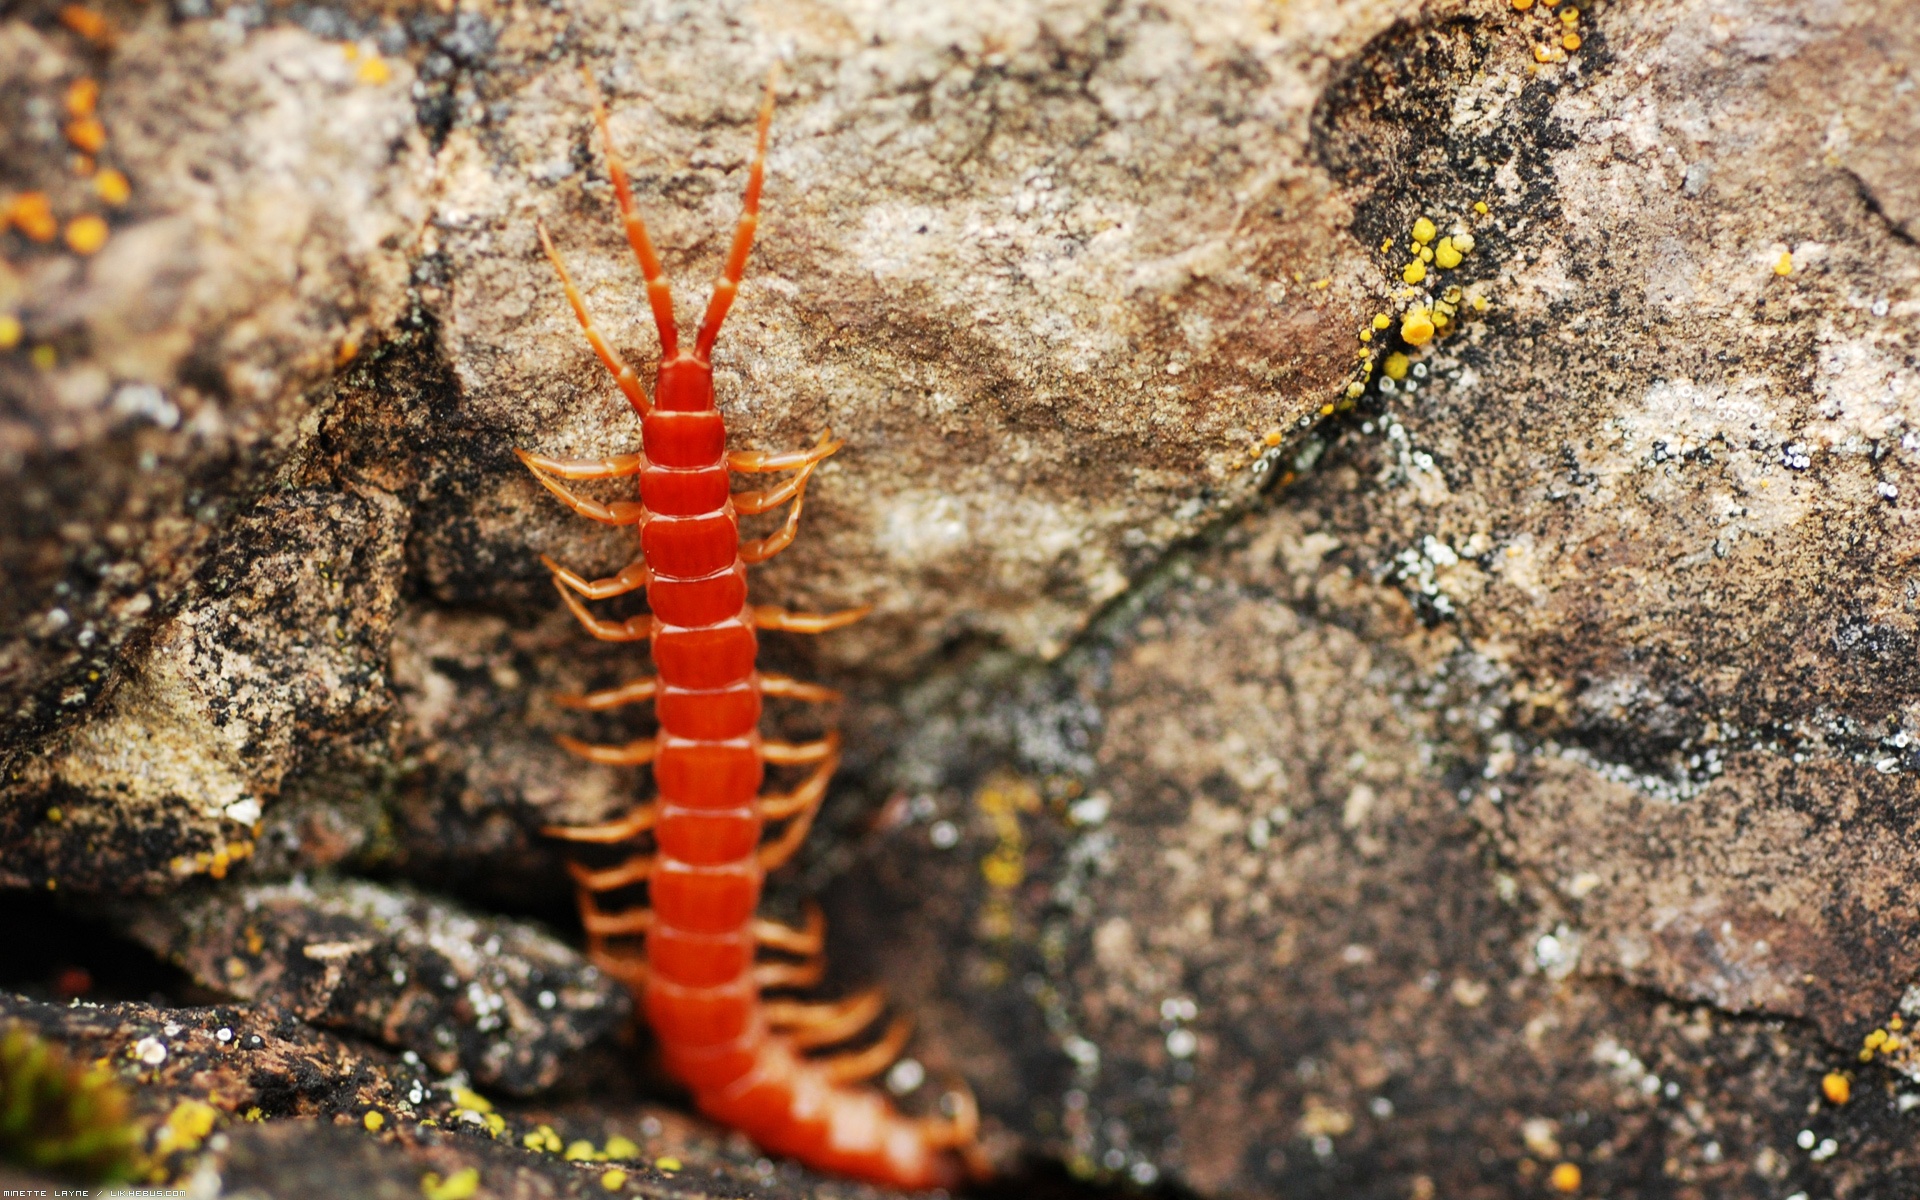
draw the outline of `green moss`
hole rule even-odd
[[[63,1051],[24,1027],[16,1026],[0,1031],[0,1160],[100,1183],[128,1179],[139,1165],[140,1129],[130,1118],[127,1095],[105,1071],[76,1066]]]

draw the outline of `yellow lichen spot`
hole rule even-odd
[[[1417,306],[1409,309],[1403,319],[1400,332],[1403,340],[1414,346],[1424,345],[1433,338],[1436,328],[1432,316],[1426,309]]]
[[[383,1128],[385,1123],[385,1116],[378,1111],[369,1111],[363,1116],[363,1125],[369,1132],[376,1132]]]
[[[1863,1047],[1869,1051],[1878,1050],[1887,1042],[1889,1034],[1883,1029],[1875,1029],[1866,1036],[1863,1041]]]
[[[1485,296],[1474,295],[1469,302],[1475,311],[1484,313],[1490,306],[1490,302]]]
[[[356,71],[356,78],[360,83],[375,86],[386,83],[391,77],[391,70],[381,57],[371,56],[361,62]]]
[[[1577,33],[1568,32],[1561,38],[1561,45],[1563,49],[1570,52],[1578,50],[1583,42]]]
[[[218,1112],[210,1105],[201,1100],[183,1100],[170,1112],[155,1138],[154,1151],[157,1156],[164,1156],[179,1150],[196,1150],[214,1127]]]
[[[242,1118],[249,1122],[260,1122],[266,1120],[263,1111],[259,1106],[250,1106],[245,1113]]]
[[[1822,1094],[1829,1103],[1838,1106],[1847,1104],[1851,1097],[1851,1080],[1843,1073],[1836,1071],[1827,1073],[1821,1081]]]
[[[1407,264],[1402,273],[1403,281],[1408,284],[1417,284],[1425,279],[1427,272],[1425,263],[1417,259]]]
[[[1580,14],[1578,8],[1569,8],[1560,14],[1560,19],[1564,25],[1571,26],[1577,24]]]
[[[591,1160],[596,1152],[592,1143],[584,1139],[580,1139],[568,1144],[565,1148],[563,1156],[566,1161],[584,1161]]]
[[[1330,277],[1326,277],[1315,281],[1309,284],[1310,289],[1315,290],[1324,290],[1329,287],[1332,281]]]
[[[1393,246],[1393,242],[1391,238],[1382,241],[1380,249],[1381,253],[1391,253]]]
[[[87,154],[97,154],[105,146],[107,139],[105,128],[97,118],[88,117],[70,121],[64,131],[70,144]]]
[[[498,1138],[505,1132],[506,1124],[504,1119],[499,1113],[488,1113],[484,1115],[484,1123],[491,1136]]]
[[[1551,8],[1555,7],[1561,0],[1542,0],[1542,2],[1546,7]]]
[[[1345,394],[1348,399],[1357,399],[1364,394],[1365,388],[1364,384],[1357,381],[1351,383],[1347,386]]]
[[[1887,1026],[1890,1030],[1897,1031],[1903,1028],[1903,1022],[1900,1016],[1896,1014],[1888,1021]]]
[[[99,172],[93,178],[94,192],[109,205],[117,207],[126,203],[130,197],[131,191],[129,182],[124,174],[117,169],[107,168]]]
[[[605,1171],[600,1180],[602,1187],[608,1191],[616,1191],[623,1187],[628,1177],[625,1171],[618,1168]]]
[[[1359,331],[1358,338],[1362,343],[1367,343],[1371,341],[1373,336],[1373,331],[1370,328]]]
[[[1873,1058],[1873,1052],[1870,1050],[1862,1049],[1858,1054],[1858,1061],[1865,1063],[1870,1063]]]
[[[87,256],[95,253],[105,245],[109,235],[109,229],[106,222],[98,216],[89,214],[76,218],[68,224],[65,237],[68,246],[77,254]]]
[[[17,316],[10,314],[0,314],[0,350],[13,349],[22,339],[24,331],[21,322]]]
[[[1415,242],[1424,244],[1432,241],[1437,234],[1437,228],[1431,220],[1423,216],[1415,221],[1412,230],[1412,237]]]
[[[468,1200],[479,1191],[480,1177],[478,1168],[467,1167],[444,1179],[436,1172],[429,1172],[423,1175],[420,1182],[420,1190],[427,1200]]]
[[[493,1105],[484,1097],[467,1087],[456,1087],[451,1090],[451,1097],[456,1105],[482,1113],[493,1112]]]
[[[59,224],[52,212],[50,200],[44,192],[26,192],[15,196],[8,206],[6,217],[25,237],[38,242],[49,242],[58,234]]]
[[[1436,265],[1444,269],[1452,269],[1459,265],[1464,257],[1452,237],[1443,237],[1434,249],[1434,260]]]
[[[51,370],[57,365],[58,356],[54,346],[43,344],[34,347],[30,353],[30,360],[35,367],[42,370]]]
[[[59,16],[61,22],[74,32],[92,42],[103,43],[111,38],[113,28],[106,17],[78,4],[70,4],[61,9]]]
[[[99,85],[96,80],[89,78],[80,78],[70,84],[65,95],[65,106],[70,117],[77,119],[91,116],[95,109],[99,94]]]
[[[1270,430],[1263,436],[1262,441],[1266,446],[1271,447],[1280,445],[1284,439],[1284,434],[1278,430]]]
[[[1513,7],[1518,11],[1529,11],[1533,5],[1533,0],[1512,0]]]
[[[1391,318],[1385,313],[1378,313],[1372,319],[1372,325],[1375,330],[1384,330],[1390,327],[1391,323]]]
[[[1561,1162],[1555,1166],[1549,1176],[1549,1186],[1562,1193],[1573,1193],[1580,1189],[1582,1181],[1582,1174],[1578,1165],[1568,1162]]]
[[[659,1170],[665,1172],[676,1172],[683,1169],[683,1164],[677,1157],[669,1156],[663,1156],[655,1159],[654,1166]]]
[[[1790,252],[1783,252],[1774,264],[1773,271],[1778,276],[1787,276],[1791,274],[1793,269],[1793,260]]]
[[[1410,360],[1405,354],[1397,352],[1388,356],[1383,365],[1383,371],[1387,377],[1397,382],[1404,380],[1410,368]]]
[[[1332,403],[1322,404],[1319,413],[1322,417],[1331,416],[1335,411],[1335,407]]]
[[[1533,50],[1533,56],[1536,62],[1542,64],[1550,63],[1554,61],[1555,50],[1551,47],[1546,45],[1536,45]]]
[[[607,1140],[605,1151],[609,1157],[619,1159],[634,1159],[639,1157],[641,1152],[639,1146],[631,1140],[619,1135],[614,1135]]]
[[[1477,201],[1473,206],[1473,210],[1476,214],[1483,215],[1487,215],[1490,210],[1488,205],[1483,201]]]

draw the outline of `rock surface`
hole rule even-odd
[[[660,1200],[705,1197],[843,1197],[891,1194],[817,1179],[787,1164],[777,1165],[665,1107],[623,1100],[604,1102],[592,1113],[499,1107],[461,1082],[313,1029],[291,1016],[243,1006],[159,1009],[144,1004],[51,1005],[0,992],[0,1025],[20,1024],[82,1056],[103,1060],[129,1093],[152,1168],[151,1183],[209,1196],[292,1198],[331,1193],[383,1198],[462,1193],[461,1176],[475,1176],[463,1194],[517,1199],[625,1195]],[[0,1165],[0,1185],[52,1188],[76,1182],[35,1176]]]
[[[846,686],[852,772],[794,891],[834,882],[836,969],[887,981],[923,1027],[916,1061],[973,1078],[994,1123],[1085,1173],[1174,1182],[1208,1195],[1491,1196],[1537,1193],[1563,1164],[1609,1195],[1900,1195],[1909,1185],[1907,1054],[1883,1035],[1915,976],[1914,855],[1920,463],[1919,32],[1892,0],[1560,4],[1433,0],[1423,4],[858,6],[464,7],[457,12],[112,10],[118,42],[92,45],[47,14],[14,14],[0,33],[6,187],[47,189],[62,216],[88,206],[53,118],[73,77],[99,76],[108,150],[135,190],[96,256],[9,238],[0,309],[21,315],[26,339],[1,357],[0,615],[0,882],[79,893],[160,892],[195,874],[377,869],[503,906],[554,906],[565,882],[537,827],[620,810],[636,781],[559,755],[550,734],[619,737],[549,698],[632,674],[635,656],[589,646],[552,602],[535,554],[611,571],[631,547],[564,514],[512,462],[511,445],[586,456],[630,447],[635,427],[574,328],[534,237],[544,220],[614,346],[643,367],[654,353],[576,67],[590,65],[689,320],[734,216],[760,73],[785,58],[762,239],[716,364],[736,445],[788,446],[831,423],[851,444],[814,482],[801,539],[758,586],[797,608],[875,601],[868,624],[770,658]],[[1822,1100],[1822,1076],[1846,1069],[1851,1100]],[[1429,343],[1417,314],[1452,318]]]
[[[127,930],[207,988],[290,1013],[311,1025],[342,1030],[414,1054],[442,1076],[461,1068],[479,1085],[517,1095],[535,1094],[555,1085],[575,1053],[617,1031],[632,1015],[625,990],[567,947],[524,923],[480,918],[443,902],[362,881],[295,882],[189,892],[126,912]]]

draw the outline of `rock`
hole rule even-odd
[[[312,1028],[291,1015],[243,1006],[163,1009],[132,1003],[52,1005],[0,993],[0,1025],[22,1025],[84,1060],[100,1059],[128,1091],[157,1173],[151,1182],[229,1196],[308,1197],[318,1188],[368,1196],[418,1196],[429,1191],[428,1172],[449,1184],[463,1172],[476,1172],[488,1196],[523,1197],[631,1195],[660,1197],[707,1193],[824,1197],[893,1195],[819,1180],[787,1165],[777,1167],[703,1125],[657,1105],[605,1096],[592,1114],[496,1106],[457,1077],[441,1081],[410,1056],[400,1060]],[[0,1167],[0,1184],[33,1187],[71,1183]],[[627,1181],[610,1185],[604,1176],[617,1168]]]
[[[346,1031],[414,1054],[441,1075],[463,1070],[478,1084],[520,1096],[552,1088],[575,1053],[624,1026],[632,1013],[625,990],[570,949],[524,923],[476,917],[442,901],[361,881],[298,881],[283,885],[251,885],[235,890],[194,890],[131,911],[127,926],[133,935],[187,971],[200,986],[287,1011],[309,1024]]]
[[[677,10],[646,21],[604,6],[385,16],[305,9],[310,31],[193,16],[127,23],[101,112],[180,113],[181,68],[205,75],[213,114],[268,95],[289,157],[218,152],[233,121],[143,127],[133,210],[98,257],[31,249],[18,305],[56,367],[4,356],[8,458],[0,524],[15,621],[1,623],[4,883],[67,892],[167,891],[187,874],[379,869],[501,905],[556,905],[565,887],[540,825],[610,816],[644,785],[556,754],[553,732],[615,739],[631,725],[557,712],[550,696],[642,670],[568,628],[535,556],[611,571],[631,543],[569,517],[517,469],[511,446],[586,456],[630,448],[635,429],[574,327],[535,241],[544,220],[613,344],[644,369],[653,351],[576,67],[588,63],[688,316],[733,220],[762,70],[786,60],[760,244],[716,363],[736,445],[788,446],[830,423],[851,442],[813,486],[800,542],[756,587],[799,608],[875,601],[875,620],[767,660],[845,685],[850,772],[793,890],[834,881],[835,971],[887,983],[922,1026],[915,1061],[974,1080],[993,1124],[1083,1171],[1219,1194],[1505,1195],[1568,1180],[1611,1194],[1898,1194],[1914,1057],[1890,1022],[1916,978],[1911,775],[1920,768],[1913,498],[1920,495],[1911,23],[1889,0],[1576,6],[1434,0],[1261,11],[1159,5]],[[142,295],[81,285],[150,222],[213,230],[316,160],[356,203],[340,218],[182,252],[181,268],[232,307],[169,306],[163,332],[199,352],[113,367],[106,336],[65,338],[55,312]],[[64,32],[7,25],[7,102],[55,111],[82,51]],[[65,170],[59,136],[3,121],[37,180]],[[386,84],[339,75],[378,49]],[[1821,1082],[1852,1071],[1845,1105]]]

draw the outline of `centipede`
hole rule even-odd
[[[543,221],[536,224],[539,241],[589,346],[641,421],[641,450],[596,460],[572,460],[515,450],[538,482],[581,518],[638,530],[639,552],[618,574],[592,580],[541,555],[567,608],[594,639],[649,644],[654,674],[609,689],[557,698],[565,707],[598,712],[651,702],[658,732],[623,745],[602,745],[562,736],[561,746],[595,763],[651,768],[654,795],[614,821],[545,828],[550,837],[598,846],[613,865],[569,863],[589,955],[634,992],[666,1068],[707,1116],[741,1131],[763,1148],[826,1172],[908,1189],[947,1186],[986,1175],[977,1106],[963,1084],[946,1094],[943,1112],[909,1116],[870,1083],[901,1054],[912,1029],[898,1017],[873,1039],[887,1002],[878,989],[827,1001],[800,998],[824,978],[825,922],[815,906],[799,928],[758,916],[765,876],[798,853],[842,756],[837,731],[804,743],[764,738],[759,730],[765,696],[822,704],[840,699],[834,690],[756,669],[760,633],[820,634],[858,621],[872,606],[816,615],[748,603],[747,569],[787,549],[797,534],[809,478],[844,442],[825,431],[807,448],[783,452],[726,449],[727,427],[716,405],[712,353],[744,276],[758,225],[778,75],[777,63],[767,76],[740,218],[691,348],[680,343],[670,286],[613,141],[605,101],[585,75],[619,217],[643,278],[661,349],[651,392],[596,326]],[[636,478],[638,500],[597,501],[568,487],[569,482]],[[598,617],[588,603],[643,592],[646,611],[621,620]],[[742,539],[740,519],[784,507],[785,518],[765,537]],[[788,791],[765,791],[769,764],[805,772]],[[773,486],[734,492],[733,475],[787,475]]]

